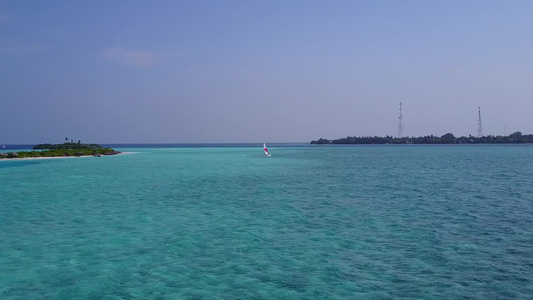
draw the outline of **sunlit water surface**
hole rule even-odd
[[[0,161],[0,299],[393,299],[531,299],[533,292],[533,146],[358,146],[346,147],[270,146],[271,157],[264,157],[261,144],[254,147],[215,147],[142,148],[118,149],[136,153],[117,156],[15,161]]]

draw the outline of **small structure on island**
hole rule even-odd
[[[399,105],[399,109],[398,126],[398,139],[401,139],[403,135],[404,126],[403,123],[402,106],[402,102],[400,102]]]
[[[479,138],[483,137],[482,128],[482,127],[481,110],[479,106],[478,109],[478,120],[477,137]]]

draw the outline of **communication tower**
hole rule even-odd
[[[479,106],[478,108],[478,124],[477,133],[477,137],[481,137],[483,136],[482,131],[482,127],[481,110]]]
[[[400,101],[399,105],[399,109],[398,126],[398,138],[402,138],[403,134],[403,121],[402,108],[402,104]]]

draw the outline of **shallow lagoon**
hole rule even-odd
[[[111,157],[21,161],[0,161],[0,299],[294,299],[413,298],[526,299],[533,295],[533,146],[346,146],[268,145],[273,157],[266,158],[259,145],[169,146],[123,146],[119,150],[136,153]]]

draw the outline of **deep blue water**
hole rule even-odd
[[[533,147],[527,145],[495,146],[342,146],[274,145],[268,147],[273,157],[265,158],[260,145],[196,145],[178,146],[118,145],[120,150],[135,153],[99,158],[90,157],[40,160],[0,161],[0,299],[413,299],[532,299],[533,292]]]

